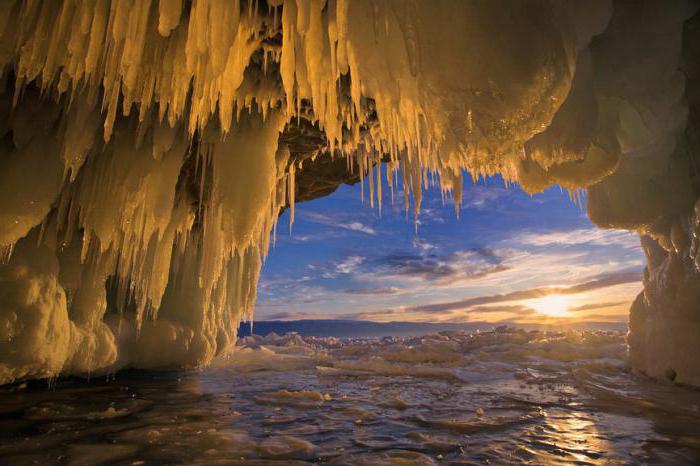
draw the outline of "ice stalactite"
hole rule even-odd
[[[346,157],[348,166],[370,187],[370,204],[381,208],[382,161],[390,181],[400,166],[405,203],[419,213],[422,189],[435,177],[459,205],[464,171],[476,178],[498,174],[534,194],[556,183],[572,190],[589,189],[589,216],[602,226],[634,229],[650,235],[669,205],[686,214],[696,197],[695,186],[682,176],[688,160],[672,156],[688,115],[683,76],[678,70],[683,22],[694,13],[692,4],[680,0],[667,7],[653,1],[634,6],[625,1],[555,2],[368,0],[147,0],[10,0],[0,12],[0,86],[0,250],[1,336],[0,382],[63,373],[98,373],[125,367],[198,366],[232,346],[239,320],[252,318],[258,273],[280,210],[293,206],[308,171],[334,157]],[[654,189],[641,189],[639,179],[653,183]],[[629,208],[638,194],[644,207]]]
[[[517,11],[505,16],[500,4],[441,1],[428,4],[421,2],[290,0],[281,7],[214,0],[200,0],[188,5],[171,1],[133,3],[128,0],[92,3],[79,0],[59,2],[15,2],[13,14],[20,18],[19,27],[6,27],[2,39],[9,50],[4,62],[13,68],[18,92],[29,82],[37,82],[42,89],[72,94],[85,86],[94,100],[100,94],[105,139],[109,141],[116,116],[134,112],[142,122],[152,107],[173,126],[183,119],[190,137],[217,115],[223,132],[227,132],[242,109],[255,102],[263,114],[284,101],[286,120],[306,118],[316,122],[325,135],[328,149],[351,153],[363,147],[371,154],[390,154],[395,161],[405,152],[407,160],[421,170],[439,171],[445,178],[455,177],[466,166],[475,176],[502,173],[510,180],[518,181],[520,156],[524,143],[547,126],[569,93],[578,55],[605,26],[610,13],[610,2],[600,1],[586,6],[560,4],[507,5]],[[546,170],[567,161],[585,158],[585,152],[532,157],[534,165]],[[503,46],[493,43],[490,31],[509,31]],[[539,189],[556,180],[544,180],[532,188]],[[446,44],[460,44],[459,54]],[[579,93],[587,98],[585,80]],[[58,16],[57,23],[44,18]]]
[[[236,128],[222,138],[218,127],[202,133],[197,155],[189,151],[187,137],[171,128],[156,125],[142,132],[129,130],[129,123],[117,124],[111,139],[96,155],[87,159],[74,181],[66,183],[56,198],[50,214],[17,243],[3,269],[2,287],[4,307],[2,380],[67,373],[90,374],[134,364],[139,367],[198,366],[234,345],[239,321],[252,318],[261,257],[267,254],[270,232],[285,201],[288,151],[277,151],[278,134],[285,120],[278,114],[270,114],[263,123],[262,116],[254,111],[242,114]],[[63,172],[60,162],[53,176],[60,180]]]

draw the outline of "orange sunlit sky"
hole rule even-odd
[[[331,196],[297,205],[296,218],[291,235],[279,232],[288,232],[288,212],[280,221],[276,245],[262,271],[256,320],[345,319],[384,321],[531,323],[591,322],[626,322],[631,302],[641,290],[642,253],[636,233],[597,229],[587,218],[584,207],[572,201],[568,192],[557,187],[531,197],[516,187],[506,187],[499,178],[475,183],[465,180],[464,201],[457,219],[451,198],[442,199],[438,188],[427,191],[417,226],[411,213],[406,214],[400,192],[393,195],[398,201],[392,205],[389,186],[384,187],[384,205],[381,213],[361,201],[361,185],[343,186]]]

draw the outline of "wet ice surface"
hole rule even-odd
[[[235,358],[217,361],[210,369],[184,372],[123,372],[111,380],[58,380],[50,389],[43,383],[4,387],[0,396],[0,464],[99,464],[264,464],[407,465],[505,463],[554,464],[615,464],[620,463],[697,464],[700,460],[700,392],[664,383],[653,382],[629,372],[624,365],[624,335],[607,333],[554,333],[503,331],[477,334],[449,333],[415,338],[347,341],[301,337],[296,335],[245,338],[240,344]]]

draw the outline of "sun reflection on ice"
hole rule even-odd
[[[556,410],[549,415],[542,431],[536,437],[538,456],[547,464],[555,464],[568,463],[572,458],[583,464],[590,464],[602,458],[613,447],[600,434],[591,416],[582,412],[568,412]]]

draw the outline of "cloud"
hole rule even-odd
[[[401,291],[399,287],[386,287],[382,288],[365,288],[347,289],[343,291],[348,294],[365,295],[391,295],[396,294]]]
[[[536,312],[535,310],[527,306],[523,305],[495,305],[491,306],[477,306],[470,309],[470,312],[475,313],[483,314],[484,313],[507,313],[516,314],[520,316],[525,316],[535,314]]]
[[[370,311],[358,313],[353,313],[347,314],[340,316],[341,319],[356,320],[368,320],[389,319],[402,316],[406,314],[408,307],[400,306],[395,308],[383,310],[375,311]]]
[[[607,322],[624,323],[628,322],[628,317],[626,314],[622,315],[596,314],[591,314],[586,316],[585,321],[590,322]]]
[[[551,246],[567,246],[584,245],[607,246],[615,246],[629,248],[639,248],[639,238],[637,234],[622,230],[608,230],[593,227],[570,230],[566,230],[542,233],[543,232],[528,232],[520,234],[513,239],[524,245],[540,247]]]
[[[482,209],[487,207],[508,193],[507,188],[491,185],[474,185],[463,190],[462,207],[476,209]]]
[[[306,267],[314,273],[317,273],[322,279],[332,279],[336,278],[340,275],[353,275],[357,274],[361,266],[365,261],[365,257],[357,255],[350,255],[337,262],[332,262],[329,264],[310,264]],[[323,287],[325,285],[319,284]]]
[[[432,283],[449,284],[459,280],[474,279],[508,270],[510,267],[503,264],[503,258],[488,248],[476,248],[445,254],[430,253],[431,248],[422,248],[421,253],[394,253],[378,257],[373,261],[376,266],[373,275],[383,277],[398,277],[418,279]]]
[[[413,247],[422,251],[426,252],[436,248],[438,247],[420,238],[416,237],[415,236],[412,243]]]
[[[299,234],[292,232],[289,237],[290,242],[302,242],[300,243],[309,242],[318,242],[322,241],[328,237],[328,234],[320,234],[322,233],[314,234]]]
[[[612,286],[631,283],[637,283],[641,281],[641,271],[625,271],[600,275],[580,284],[567,287],[542,287],[526,289],[503,294],[481,296],[455,301],[424,305],[405,308],[403,312],[428,313],[441,313],[458,310],[462,310],[490,304],[537,298],[553,294],[576,294]]]
[[[335,272],[342,274],[350,274],[354,273],[363,262],[365,258],[361,256],[354,255],[346,257],[343,261],[335,264]]]
[[[330,227],[337,228],[358,232],[369,235],[376,235],[377,231],[372,227],[356,221],[350,222],[344,222],[334,218],[315,212],[303,211],[299,216],[301,220]]]
[[[370,235],[376,235],[376,231],[371,227],[363,224],[359,222],[352,222],[347,224],[337,224],[338,227],[354,231],[356,231]]]
[[[546,293],[549,294],[574,294],[617,285],[633,283],[641,283],[642,277],[642,272],[638,269],[632,270],[625,270],[617,272],[604,274],[598,276],[584,283],[566,288],[559,288],[559,292],[556,287],[552,293]]]
[[[570,312],[577,312],[594,310],[611,308],[614,307],[626,304],[628,304],[627,301],[618,301],[614,302],[610,302],[596,303],[587,304],[575,307],[569,309]]]
[[[309,314],[301,312],[277,312],[279,313],[270,314],[265,316],[265,320],[297,320],[309,318]]]

